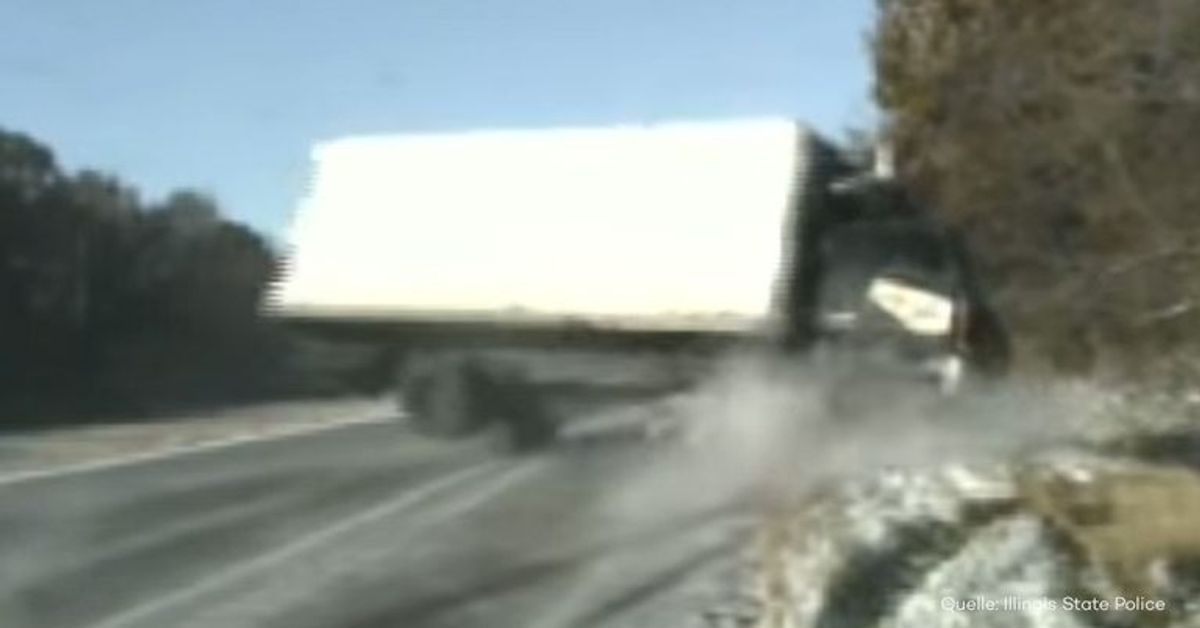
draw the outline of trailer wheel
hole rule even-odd
[[[503,418],[507,433],[509,449],[518,452],[523,452],[543,449],[553,443],[557,435],[557,426],[544,400],[535,395],[525,400],[519,407],[519,412],[507,414]]]
[[[517,374],[491,374],[484,387],[487,392],[480,397],[485,399],[498,420],[496,425],[502,449],[512,452],[528,452],[542,449],[553,443],[557,436],[558,425],[546,394],[535,385],[524,381]]]
[[[465,435],[477,427],[479,422],[474,368],[469,361],[460,359],[443,359],[420,365],[407,374],[401,387],[405,405],[417,430],[427,434],[439,436],[456,436]]]

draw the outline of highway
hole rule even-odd
[[[735,505],[706,493],[689,464],[644,443],[556,449],[528,457],[498,453],[482,439],[446,443],[418,437],[397,421],[360,425],[0,484],[0,626],[41,628],[310,627],[470,626],[550,628],[560,626],[692,626],[730,591],[750,519]]]

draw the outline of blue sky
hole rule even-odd
[[[872,122],[869,62],[865,42],[873,17],[873,0],[7,0],[0,6],[5,36],[0,42],[0,126],[30,133],[51,145],[68,168],[95,167],[118,174],[153,199],[176,187],[195,187],[215,194],[230,215],[278,237],[304,187],[310,145],[340,135],[489,127],[529,127],[788,114],[832,134]]]

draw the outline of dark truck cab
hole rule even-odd
[[[829,375],[828,400],[836,415],[900,413],[907,402],[959,393],[965,384],[991,380],[1007,371],[1010,354],[1007,334],[990,305],[961,237],[922,205],[912,202],[904,189],[889,179],[860,174],[832,183],[831,212],[821,226],[810,262],[813,278],[805,294],[812,313],[808,349]]]

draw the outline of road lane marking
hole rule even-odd
[[[164,459],[254,443],[274,441],[339,429],[394,421],[394,417],[371,414],[367,416],[335,422],[300,426],[267,434],[246,434],[188,445],[169,447],[155,451],[149,451],[122,457],[111,458],[53,468],[27,471],[0,476],[0,487],[38,480],[99,471],[157,461]]]
[[[207,576],[190,585],[137,605],[93,625],[92,628],[119,628],[134,625],[172,607],[229,585],[260,570],[272,567],[315,549],[358,528],[399,513],[431,499],[477,477],[493,474],[496,469],[504,465],[500,460],[482,463],[426,483],[402,494],[396,498],[372,507],[315,531],[275,549]],[[529,461],[489,479],[486,484],[421,519],[418,527],[428,528],[465,513],[481,505],[540,468],[539,461]]]
[[[412,527],[420,529],[431,527],[450,519],[461,516],[481,506],[515,485],[523,481],[528,477],[541,470],[545,464],[545,460],[529,460],[497,477],[492,481],[436,510],[428,513],[416,522]]]

